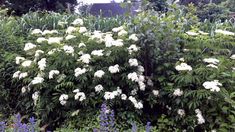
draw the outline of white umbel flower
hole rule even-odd
[[[65,45],[64,44],[63,49],[65,52],[65,53],[70,54],[72,54],[73,56],[74,52],[74,48],[71,46]]]
[[[71,35],[70,34],[66,36],[65,39],[66,40],[70,40],[77,37],[73,35]]]
[[[28,73],[26,72],[21,73],[19,75],[19,79],[20,79],[24,78],[28,76]]]
[[[78,61],[82,61],[84,63],[89,64],[91,57],[89,54],[83,54]]]
[[[25,60],[25,58],[23,57],[18,57],[17,55],[16,60],[16,64],[20,64],[21,62]]]
[[[60,44],[63,39],[62,37],[50,37],[48,40],[48,44]]]
[[[128,61],[130,66],[138,66],[138,62],[137,59],[133,58],[130,58],[129,61]]]
[[[76,92],[75,96],[74,97],[75,100],[79,100],[80,102],[86,99],[85,93],[83,92]]]
[[[235,54],[233,54],[230,58],[234,60],[235,60]]]
[[[133,43],[128,49],[129,54],[132,54],[133,52],[137,52],[139,49],[140,48],[135,45]]]
[[[104,55],[103,52],[105,50],[93,50],[91,53],[91,55],[98,56],[103,56]]]
[[[191,71],[192,69],[193,68],[189,65],[185,63],[181,63],[181,64],[176,66],[175,69],[178,71]]]
[[[115,94],[112,92],[105,92],[104,97],[105,100],[114,99],[115,98]]]
[[[197,118],[198,124],[204,124],[205,122],[205,120],[203,116],[202,115],[201,111],[198,109],[195,110],[195,111]]]
[[[138,76],[136,72],[132,72],[134,73],[129,73],[128,75],[128,79],[129,79],[134,82],[138,82],[139,80]]]
[[[217,65],[220,61],[218,59],[212,58],[206,58],[204,59],[203,60],[203,61],[210,64],[214,64]]]
[[[219,86],[222,86],[221,82],[220,84],[218,80],[213,80],[215,81],[207,81],[203,83],[203,87],[206,89],[209,89],[210,91],[215,92],[216,91],[217,92],[221,91],[220,90]]]
[[[85,47],[87,46],[83,43],[81,43],[77,46],[80,47],[78,48]]]
[[[75,26],[82,26],[84,24],[83,19],[79,18],[78,18],[74,20],[71,24]]]
[[[126,100],[127,98],[126,94],[121,94],[121,98],[122,100]]]
[[[94,73],[94,77],[102,78],[102,76],[106,73],[102,70],[99,70]]]
[[[87,31],[86,27],[80,27],[79,29],[79,33],[83,33],[87,32]]]
[[[183,91],[178,88],[174,90],[173,95],[176,96],[182,96],[183,95]]]
[[[217,30],[216,28],[215,33],[219,33],[220,34],[234,36],[235,34],[235,33],[229,31],[218,29]]]
[[[124,45],[123,42],[123,40],[122,39],[119,39],[112,41],[112,46],[121,47]],[[106,47],[107,47],[107,46],[106,45]]]
[[[96,86],[95,87],[95,91],[99,93],[100,92],[104,89],[102,85],[100,84]]]
[[[13,78],[18,78],[21,72],[20,71],[16,71],[13,75]]]
[[[159,90],[153,90],[152,92],[154,96],[159,96]]]
[[[67,34],[70,34],[78,30],[77,29],[77,28],[70,26],[69,26],[66,31]]]
[[[54,75],[59,75],[61,73],[57,70],[51,70],[49,73],[49,79],[53,79],[54,77]]]
[[[32,35],[37,34],[42,34],[42,31],[39,29],[34,29],[31,33]]]
[[[36,106],[36,103],[39,97],[39,92],[37,91],[33,93],[32,96],[33,101],[34,99],[34,103]]]
[[[184,117],[185,115],[185,111],[182,109],[178,109],[177,112],[178,115],[180,115],[180,117]]]
[[[205,67],[215,68],[218,69],[218,66],[217,66],[213,64],[209,64]]]
[[[115,73],[119,72],[119,65],[117,64],[113,66],[110,66],[108,69],[110,73]]]
[[[33,77],[35,78],[31,81],[31,85],[32,83],[33,85],[42,83],[44,80],[42,77]]]
[[[38,43],[48,42],[47,41],[47,39],[43,37],[39,37],[36,41]]]
[[[136,34],[133,34],[129,36],[129,40],[138,41],[138,36],[137,38]]]
[[[203,31],[197,31],[201,34],[203,35],[207,35],[210,34]]]
[[[200,34],[192,31],[187,31],[186,34],[192,36],[196,36]]]
[[[37,50],[35,53],[35,57],[37,58],[41,55],[39,54],[43,54],[45,52],[41,50]]]
[[[32,63],[32,61],[30,60],[25,60],[21,65],[24,67],[30,67]]]
[[[36,48],[36,45],[35,45],[31,43],[26,43],[24,49],[24,51],[26,51]]]
[[[84,68],[78,68],[80,67],[76,68],[74,71],[75,73],[75,77],[77,77],[85,73],[86,73],[87,70]]]
[[[68,95],[64,94],[62,94],[59,98],[60,103],[61,105],[65,105],[66,104],[68,99]]]
[[[111,30],[114,32],[118,32],[124,29],[124,27],[122,26],[114,28]]]
[[[129,33],[127,31],[123,30],[122,30],[118,32],[118,36],[125,36]]]
[[[22,95],[23,94],[27,91],[26,87],[22,87],[21,90]]]
[[[42,71],[45,70],[46,64],[46,58],[42,58],[39,62],[38,60],[38,65],[40,70]]]

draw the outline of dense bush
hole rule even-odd
[[[3,58],[0,66],[2,75],[8,75],[0,78],[2,82],[0,86],[1,92],[1,104],[5,110],[1,112],[5,115],[9,109],[14,113],[19,112],[28,116],[36,115],[40,120],[40,125],[54,129],[58,126],[76,128],[81,131],[91,131],[94,127],[99,128],[99,109],[102,103],[106,102],[109,107],[114,110],[116,119],[115,126],[121,131],[128,130],[134,121],[141,126],[150,121],[155,131],[233,131],[235,120],[234,88],[235,84],[234,56],[235,52],[234,24],[228,21],[212,23],[208,21],[199,22],[195,14],[195,8],[189,7],[187,13],[172,6],[166,14],[160,14],[154,11],[146,11],[139,13],[136,17],[125,20],[119,19],[101,19],[97,20],[93,17],[73,20],[79,17],[71,15],[49,14],[33,13],[20,18],[10,18],[2,19],[3,23],[0,32],[3,39]]]

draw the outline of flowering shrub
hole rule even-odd
[[[69,116],[66,111],[72,112],[78,109],[82,109],[95,106],[106,100],[120,106],[123,104],[130,104],[125,108],[132,110],[135,108],[136,110],[144,108],[142,102],[138,94],[144,92],[146,86],[145,82],[145,78],[143,74],[144,69],[140,62],[136,59],[139,49],[135,44],[138,39],[135,34],[128,34],[124,27],[114,28],[112,32],[103,33],[100,31],[96,31],[92,32],[87,30],[87,28],[83,26],[83,19],[76,19],[67,29],[56,31],[58,30],[45,30],[35,29],[31,31],[30,40],[25,44],[24,49],[25,53],[16,57],[16,62],[19,66],[19,69],[13,74],[13,78],[21,80],[22,84],[24,85],[21,89],[22,95],[26,98],[29,105],[34,107],[40,117],[47,122],[52,111],[56,117],[62,117]]]

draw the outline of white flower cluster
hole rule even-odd
[[[181,64],[176,66],[175,69],[178,71],[191,71],[192,69],[193,68],[189,65],[185,63],[181,63]]]
[[[133,34],[129,36],[129,40],[138,41],[139,40],[137,36],[135,35],[137,34]]]
[[[104,55],[103,52],[105,50],[93,50],[91,53],[91,55],[98,56],[103,56]]]
[[[128,49],[129,54],[132,54],[133,52],[137,52],[139,49],[140,48],[135,45],[133,43]]]
[[[65,52],[65,53],[74,55],[74,48],[71,46],[65,45],[64,44],[63,49]]]
[[[179,116],[180,114],[180,117],[184,117],[185,115],[185,111],[182,109],[178,109],[177,112]]]
[[[102,78],[102,77],[105,73],[103,70],[99,70],[94,73],[94,77],[101,78]]]
[[[121,95],[122,94],[122,90],[118,87],[116,91],[110,92],[105,92],[104,99],[106,100],[113,99],[117,96]]]
[[[89,64],[91,57],[89,54],[83,54],[78,61],[82,61],[84,63]]]
[[[65,105],[66,104],[68,99],[68,95],[66,94],[62,94],[59,98],[59,99],[61,105]]]
[[[200,34],[192,31],[187,31],[186,34],[192,36],[196,36]]]
[[[40,37],[35,41],[40,44],[44,42],[45,42],[49,41],[47,39],[43,37]]]
[[[86,73],[87,69],[86,71],[86,68],[79,68],[79,67],[74,70],[75,74],[75,77],[77,77],[85,73]]]
[[[20,64],[24,67],[30,67],[32,63],[32,61],[30,60],[26,60],[22,63]]]
[[[208,63],[207,67],[216,68],[217,70],[218,66],[217,66],[220,61],[218,59],[212,58],[206,58],[202,60],[206,63]]]
[[[40,70],[42,71],[45,70],[46,64],[46,58],[42,58],[39,62],[38,60],[38,65]]]
[[[33,49],[37,47],[35,44],[30,43],[26,43],[24,49],[24,51],[28,51]]]
[[[16,64],[20,64],[21,62],[25,60],[25,58],[23,57],[16,57]]]
[[[80,102],[86,99],[85,93],[84,92],[80,92],[80,90],[78,89],[76,89],[72,92],[76,93],[74,97],[75,100],[79,100]]]
[[[53,79],[54,77],[54,75],[59,75],[61,73],[57,70],[51,70],[49,73],[49,79]]]
[[[157,96],[155,97],[159,96],[159,90],[153,90],[152,92],[154,96]]]
[[[129,61],[128,61],[130,66],[138,66],[138,62],[137,59],[133,58],[130,58]]]
[[[31,85],[32,83],[33,85],[42,83],[44,80],[42,77],[33,77],[35,78],[31,81]]]
[[[28,73],[27,72],[23,72],[17,71],[13,74],[13,78],[17,78],[22,79],[28,76]]]
[[[182,96],[183,95],[183,91],[178,88],[174,90],[173,95],[176,96]]]
[[[215,33],[219,33],[220,34],[234,36],[235,34],[235,33],[229,31],[218,29],[217,30],[216,28]]]
[[[69,26],[66,31],[67,34],[70,34],[78,30],[77,29],[77,28],[70,26]]]
[[[140,109],[144,108],[143,107],[143,105],[141,101],[138,102],[133,96],[129,96],[129,98],[128,99],[134,104],[135,108]]]
[[[108,68],[109,72],[113,74],[119,72],[119,65],[117,64],[113,66],[111,66]]]
[[[100,92],[104,89],[102,85],[100,84],[96,86],[95,87],[95,91],[99,93]]]
[[[84,23],[82,19],[80,18],[75,19],[72,23],[72,25],[77,26],[82,26]]]
[[[86,27],[80,27],[79,29],[79,33],[83,33],[87,32],[87,31]]]
[[[35,53],[35,58],[37,58],[41,55],[39,54],[43,54],[45,52],[41,50],[37,50]]]
[[[203,116],[202,115],[201,111],[198,109],[195,110],[195,111],[197,118],[198,124],[202,124],[205,123],[205,120]]]
[[[36,106],[36,103],[39,97],[39,91],[37,91],[33,93],[32,96],[33,101],[34,99],[34,103]]]
[[[215,81],[207,81],[203,83],[203,87],[206,89],[209,89],[210,91],[215,92],[216,91],[217,92],[221,91],[220,90],[219,86],[222,86],[221,82],[220,84],[218,80],[213,80]]]
[[[70,34],[66,36],[65,39],[66,40],[70,40],[77,37],[73,35],[71,35]]]
[[[235,54],[233,54],[230,58],[234,60],[235,60]]]
[[[52,37],[48,38],[48,44],[60,44],[63,39],[62,37]]]

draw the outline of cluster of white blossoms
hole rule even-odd
[[[87,69],[85,68],[78,68],[80,67],[77,68],[74,70],[75,74],[74,73],[75,77],[77,77],[85,73],[86,73]]]
[[[203,31],[193,32],[195,31],[187,31],[186,34],[190,36],[197,36],[201,34],[202,35],[207,35],[210,34]]]
[[[229,31],[218,29],[217,30],[216,28],[215,33],[219,33],[220,34],[234,36],[235,34],[235,33]]]
[[[46,58],[42,58],[39,62],[38,60],[38,66],[40,70],[41,71],[45,70],[46,64]]]
[[[35,53],[35,58],[37,59],[40,55],[44,53],[44,51],[40,50],[36,50]]]
[[[138,62],[137,59],[131,58],[130,57],[129,61],[128,61],[130,66],[138,66]]]
[[[42,77],[34,77],[34,78],[31,82],[32,85],[39,84],[40,84],[45,81],[44,80]]]
[[[207,67],[216,68],[217,70],[218,66],[217,66],[220,61],[218,59],[212,58],[206,58],[202,60],[206,63],[208,63]]]
[[[152,92],[154,96],[157,96],[155,97],[159,96],[159,90],[153,90]]]
[[[103,52],[105,50],[93,50],[91,53],[91,55],[98,56],[103,56],[104,55]]]
[[[138,41],[139,40],[137,36],[135,35],[137,34],[133,34],[129,36],[129,40],[136,41]]]
[[[235,54],[233,54],[233,56],[232,54],[230,58],[234,60],[235,60]]]
[[[80,90],[78,89],[76,89],[72,92],[76,93],[74,97],[75,101],[76,100],[82,101],[86,99],[85,93],[84,92],[80,92]]]
[[[35,44],[31,43],[26,43],[24,47],[24,51],[28,51],[37,47]]]
[[[24,61],[20,64],[24,67],[30,67],[33,62],[30,60],[26,60]]]
[[[52,37],[48,38],[48,44],[60,44],[63,39],[62,37]]]
[[[128,99],[134,104],[135,108],[140,109],[144,108],[143,107],[143,105],[141,101],[138,102],[133,96],[129,96],[129,98]]]
[[[213,80],[215,81],[207,81],[203,83],[203,87],[206,89],[208,89],[213,92],[219,92],[220,90],[219,86],[222,86],[221,82],[220,84],[218,80]]]
[[[127,77],[128,79],[134,82],[137,82],[139,86],[139,89],[142,91],[144,91],[146,87],[145,82],[144,84],[145,80],[145,77],[143,75],[144,70],[142,70],[142,66],[138,66],[139,71],[137,72],[139,73],[133,72],[128,74]]]
[[[110,73],[115,74],[113,73],[117,73],[121,70],[119,70],[119,65],[117,64],[113,66],[109,66],[109,67],[108,69]]]
[[[37,91],[32,94],[32,98],[34,102],[35,106],[36,104],[36,103],[39,97],[39,91]]]
[[[78,58],[78,61],[82,61],[84,63],[89,64],[91,58],[90,54],[83,54],[80,58],[79,60]]]
[[[21,62],[25,60],[25,58],[23,57],[18,57],[17,55],[16,60],[16,64],[20,64]]]
[[[74,48],[71,46],[65,45],[64,44],[63,49],[65,52],[65,53],[74,55]]]
[[[177,112],[178,115],[180,115],[180,117],[184,117],[185,115],[185,111],[182,109],[178,109]]]
[[[66,36],[65,39],[66,40],[70,40],[76,38],[76,36],[70,34]]]
[[[182,96],[184,92],[178,88],[174,90],[173,95],[176,96]]]
[[[94,73],[94,77],[101,78],[102,78],[102,77],[105,73],[103,70],[99,70]]]
[[[59,75],[61,73],[57,70],[51,70],[49,73],[49,79],[53,79],[54,77],[54,75]]]
[[[65,105],[66,104],[68,99],[68,95],[66,94],[62,94],[59,98],[59,99],[61,105]]]
[[[203,116],[202,115],[201,111],[198,109],[195,110],[195,111],[198,123],[198,124],[202,124],[205,123],[205,120]]]
[[[39,29],[35,29],[30,33],[33,35],[46,35],[50,34],[48,35],[53,34],[58,34],[58,31],[56,30],[46,30],[42,31]]]
[[[100,83],[99,85],[95,86],[95,92],[99,93],[100,92],[104,89],[102,85]]]
[[[28,73],[26,72],[17,71],[13,74],[13,78],[17,78],[22,79],[28,76]]]
[[[132,52],[137,52],[139,49],[140,48],[133,44],[129,47],[128,48],[129,55],[130,54],[134,53]]]
[[[182,63],[178,65],[174,68],[178,71],[191,71],[192,69],[192,67],[186,63]]]
[[[104,97],[105,100],[113,99],[117,96],[120,96],[122,93],[122,91],[118,86],[116,91],[109,92],[105,92]]]

